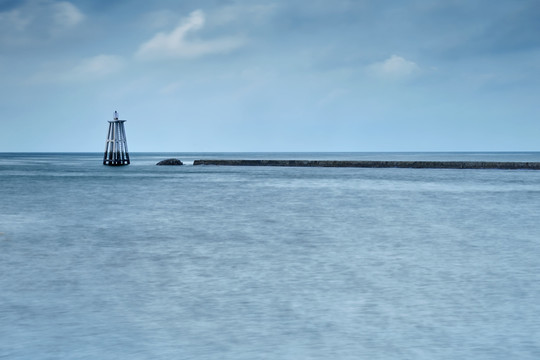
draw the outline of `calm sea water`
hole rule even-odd
[[[0,154],[0,358],[19,359],[540,359],[540,171],[233,167],[194,166],[156,167],[155,162],[173,156],[189,163],[198,158],[217,158],[540,161],[540,153],[482,153],[212,154],[132,154],[132,165],[125,167],[102,167],[100,154]]]

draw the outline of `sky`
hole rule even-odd
[[[145,0],[107,1],[0,0],[0,152],[103,152],[109,121],[116,109],[125,122],[129,151],[175,152],[282,151],[540,151],[540,1],[536,0],[211,0]]]

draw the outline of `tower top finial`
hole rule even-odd
[[[118,120],[119,118],[118,113],[116,110],[114,113],[114,120]]]

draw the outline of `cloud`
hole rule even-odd
[[[143,16],[144,27],[145,26],[151,29],[159,29],[170,26],[176,23],[178,18],[175,12],[168,10],[157,10],[148,13]]]
[[[182,85],[182,82],[178,81],[169,84],[160,89],[160,92],[163,94],[169,94],[173,93],[179,89]]]
[[[237,22],[241,22],[242,25],[249,24],[253,24],[260,26],[268,22],[277,11],[279,7],[276,3],[268,4],[257,4],[235,3],[218,8],[211,14],[210,14],[213,24],[229,24]]]
[[[113,55],[100,55],[89,58],[83,60],[69,71],[66,73],[75,79],[90,79],[98,77],[99,78],[112,74],[120,70],[123,66],[124,62],[121,57]]]
[[[0,12],[0,42],[8,45],[21,44],[26,44],[36,41],[41,41],[44,39],[52,38],[69,30],[82,22],[85,16],[76,6],[69,2],[62,1],[58,2],[54,1],[29,1],[20,6],[7,11]]]
[[[223,37],[209,40],[193,39],[188,39],[189,35],[196,32],[204,27],[205,23],[205,14],[200,10],[196,10],[191,13],[187,19],[183,19],[179,25],[169,33],[163,32],[156,34],[153,38],[141,45],[136,53],[137,58],[145,60],[150,60],[168,58],[195,58],[211,54],[224,53],[234,50],[244,45],[245,41],[242,37]]]
[[[28,26],[32,21],[32,19],[22,11],[18,9],[8,11],[0,12],[0,44],[5,44],[10,45],[19,43],[21,39],[24,35],[24,33]]]
[[[2,24],[2,29],[8,32],[10,28],[11,31],[18,32],[23,31],[32,20],[27,16],[19,9],[15,9],[10,11],[0,12],[0,24]]]
[[[348,90],[343,88],[335,88],[331,90],[321,99],[318,104],[322,106],[330,105],[343,98],[350,93],[349,92]]]
[[[52,4],[54,23],[59,26],[70,27],[78,24],[84,19],[84,15],[80,12],[78,8],[72,4],[68,2],[60,2]]]
[[[102,79],[119,71],[124,68],[125,62],[122,57],[114,55],[106,55],[102,54],[92,57],[83,59],[71,66],[60,69],[58,65],[53,68],[47,69],[39,73],[32,78],[33,83],[73,83],[94,81]]]
[[[413,75],[419,72],[420,68],[416,63],[405,59],[397,55],[393,55],[385,60],[381,62],[377,62],[368,66],[368,72],[373,75],[383,78],[388,79],[402,79]]]

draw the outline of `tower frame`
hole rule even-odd
[[[130,161],[124,124],[127,120],[119,120],[117,111],[115,111],[113,121],[109,120],[109,128],[105,148],[103,162],[104,165],[114,166],[129,165]]]

